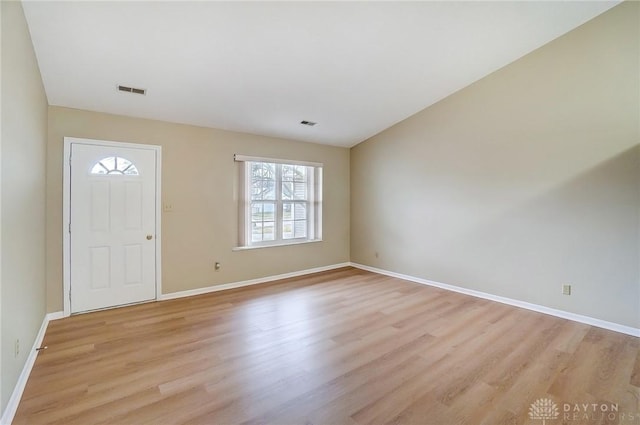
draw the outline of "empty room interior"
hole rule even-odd
[[[632,1],[188,2],[1,1],[0,288],[0,412],[2,425],[192,424],[357,425],[640,424],[640,2]]]

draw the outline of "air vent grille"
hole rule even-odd
[[[146,95],[146,89],[135,88],[121,85],[117,86],[118,91],[131,93],[135,94]]]
[[[300,123],[300,124],[308,126],[314,126],[318,123],[306,120],[302,120]]]

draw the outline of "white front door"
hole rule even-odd
[[[75,313],[156,299],[156,244],[156,180],[157,154],[154,148],[139,148],[77,143],[71,143],[70,150],[70,261],[70,312]]]

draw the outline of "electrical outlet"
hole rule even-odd
[[[569,284],[564,284],[562,287],[562,294],[565,295],[571,295],[571,285]]]
[[[19,356],[20,352],[20,340],[18,339],[16,339],[15,343],[14,356],[17,357]]]
[[[173,204],[171,203],[163,203],[163,212],[173,212]]]

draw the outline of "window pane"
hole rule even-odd
[[[276,164],[272,163],[262,163],[262,166],[260,178],[263,180],[275,180],[275,172]]]
[[[116,157],[116,169],[124,173],[124,170],[131,166],[131,162],[128,159]]]
[[[98,174],[102,175],[106,174],[127,175],[140,175],[135,165],[131,163],[131,161],[121,157],[106,157],[97,162],[91,169],[91,174]]]
[[[285,181],[293,181],[294,177],[294,166],[285,164],[283,164],[282,167],[282,180]]]
[[[306,220],[307,216],[307,205],[302,203],[296,203],[295,206],[295,210],[294,219],[297,220]]]
[[[291,220],[294,218],[293,215],[293,204],[291,203],[283,203],[283,220]]]
[[[307,171],[307,167],[305,166],[295,166],[294,181],[306,182]]]
[[[306,200],[307,198],[307,184],[305,183],[295,182],[294,185],[294,199],[301,200]]]
[[[252,223],[251,230],[251,238],[252,242],[258,242],[262,241],[262,229],[263,225],[262,221],[257,223]]]
[[[262,163],[256,162],[252,162],[251,165],[251,176],[252,180],[258,180],[262,178]]]
[[[286,221],[284,222],[283,223],[283,239],[290,239],[294,238],[294,222],[292,221]]]
[[[275,219],[275,203],[264,203],[263,206],[263,220],[266,221],[274,221]]]
[[[126,175],[138,175],[138,172],[135,166],[136,165],[131,164],[125,168],[123,172]]]
[[[265,241],[274,240],[275,238],[275,223],[273,222],[264,222],[263,225],[263,240]]]
[[[261,200],[262,198],[262,181],[258,180],[254,180],[256,181],[252,181],[251,188],[251,199],[254,200]]]
[[[263,204],[259,203],[253,203],[251,207],[251,218],[252,222],[259,222],[263,221]]]
[[[306,237],[307,229],[307,222],[308,221],[305,220],[301,221],[295,221],[294,224],[294,232],[295,238],[301,238]]]
[[[91,171],[91,174],[107,174],[109,170],[107,168],[102,162],[98,162],[98,163],[94,165]]]
[[[117,159],[114,157],[107,157],[109,158],[105,158],[100,161],[103,165],[105,167],[110,171],[116,169],[115,160]]]
[[[293,192],[293,187],[294,183],[290,182],[283,182],[282,185],[282,199],[285,200],[289,200],[293,199],[294,191]]]
[[[251,200],[275,200],[276,195],[275,186],[275,164],[271,163],[253,162],[251,164]]]
[[[267,180],[262,182],[263,198],[263,199],[268,200],[275,200],[276,198],[275,184],[275,180]]]

